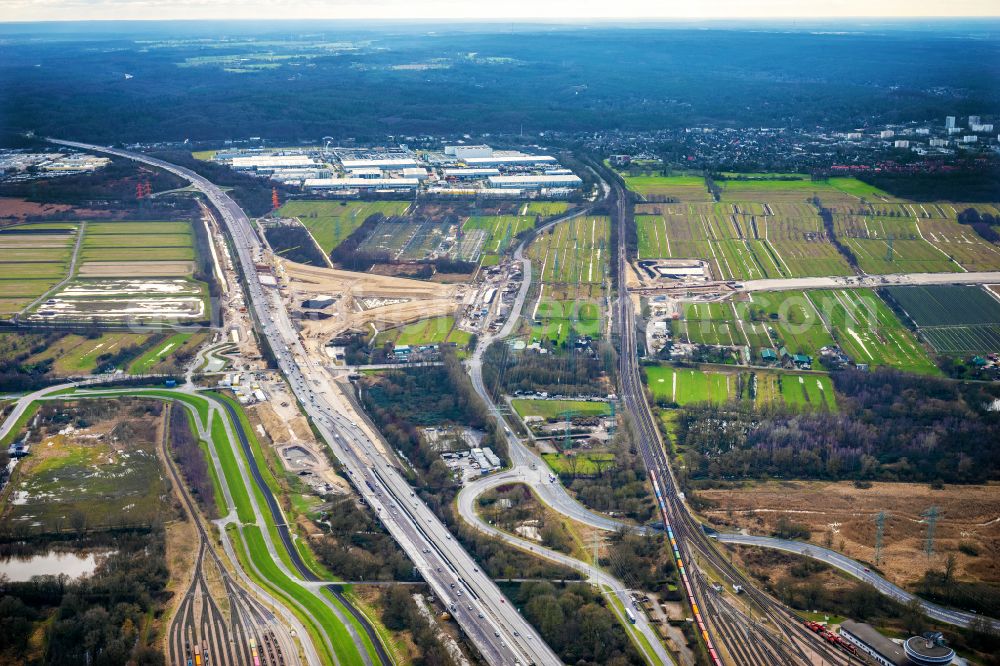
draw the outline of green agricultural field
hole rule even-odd
[[[92,234],[87,232],[83,245],[84,250],[112,248],[146,248],[152,245],[159,248],[191,247],[192,237],[190,233],[184,234],[173,233],[169,234]]]
[[[516,240],[517,234],[534,226],[535,218],[526,216],[501,215],[499,216],[473,216],[467,219],[462,228],[465,235],[469,236],[471,232],[481,232],[476,242],[480,248],[479,252],[483,255],[500,255],[510,247]]]
[[[623,175],[627,187],[647,200],[652,200],[669,198],[679,201],[712,201],[703,177],[696,175],[681,175],[671,176],[649,175]]]
[[[748,301],[735,303],[735,308],[744,323],[744,330],[753,332],[757,340],[776,350],[783,346],[792,354],[801,353],[816,357],[820,348],[834,344],[834,339],[824,320],[817,311],[814,303],[804,292],[796,291],[758,292],[750,294]]]
[[[554,201],[533,201],[526,204],[518,214],[532,216],[538,215],[544,218],[550,217],[564,213],[570,208],[568,202]]]
[[[680,340],[696,344],[731,346],[749,346],[754,359],[758,359],[761,348],[779,349],[784,346],[790,354],[803,353],[815,357],[823,346],[834,345],[834,340],[816,311],[812,301],[802,292],[788,291],[784,292],[755,292],[749,295],[749,301],[709,303],[688,303],[684,305],[683,318],[673,323],[675,333]]]
[[[730,401],[751,401],[758,405],[781,404],[791,408],[836,411],[835,391],[828,375],[817,373],[803,373],[775,370],[714,371],[666,366],[646,366],[645,370],[647,377],[647,384],[656,402],[681,405],[707,402],[721,404]]]
[[[415,346],[448,342],[452,343],[461,348],[466,346],[471,339],[472,333],[456,328],[454,318],[449,316],[444,316],[423,320],[401,327],[393,328],[382,331],[375,338],[373,346],[378,347],[386,344]]]
[[[143,221],[139,222],[129,221],[103,221],[99,222],[87,222],[86,237],[109,235],[152,235],[157,236],[182,235],[190,237],[192,233],[190,222],[181,221]],[[84,238],[86,242],[90,238]]]
[[[558,224],[536,238],[529,248],[529,255],[537,264],[541,282],[549,284],[601,284],[605,279],[613,250],[610,246],[609,235],[610,225],[607,217],[584,216]]]
[[[701,402],[724,403],[734,397],[737,391],[736,380],[737,375],[728,373],[707,373],[699,370],[666,366],[649,366],[644,368],[647,376],[647,384],[657,402],[670,402],[682,405]]]
[[[837,342],[855,363],[864,363],[874,366],[891,366],[901,370],[925,374],[940,374],[925,350],[910,331],[904,327],[889,308],[871,289],[854,290],[820,290],[808,292],[808,296],[827,325],[832,331]]]
[[[72,223],[43,224],[31,223],[9,226],[0,230],[0,315],[15,314],[23,309],[66,276],[71,262],[78,226]]]
[[[940,285],[925,287],[891,287],[886,289],[890,298],[898,304],[918,328],[920,335],[940,354],[985,354],[1000,350],[1000,302],[981,287]]]
[[[418,321],[403,328],[395,342],[398,345],[423,345],[440,343],[446,341],[455,324],[454,318],[450,316],[444,316]]]
[[[737,181],[733,180],[716,182],[722,191],[722,201],[759,200],[772,201],[769,197],[780,197],[776,201],[783,200],[808,199],[815,195],[821,199],[849,197],[853,199],[882,200],[892,200],[891,195],[859,180],[848,177],[836,177],[823,180],[813,180],[807,177],[793,180],[779,180],[760,177],[749,180]],[[761,177],[765,174],[755,174]]]
[[[531,328],[532,341],[543,342],[547,341],[556,346],[564,345],[572,333],[579,336],[601,337],[601,307],[595,302],[579,299],[570,301],[566,300],[542,300],[535,312],[535,322]]]
[[[600,416],[609,415],[611,412],[609,403],[600,401],[551,400],[537,399],[526,399],[516,398],[511,400],[511,404],[514,409],[522,418],[530,416],[539,416],[547,420],[560,418],[567,412],[572,412],[577,416]]]
[[[405,201],[290,201],[277,210],[277,214],[283,217],[298,218],[312,234],[321,248],[328,254],[369,217],[377,213],[387,216],[403,215],[412,203]]]
[[[85,262],[91,261],[110,262],[161,261],[190,261],[195,259],[195,252],[193,247],[101,247],[97,248],[84,248],[81,252],[81,259]]]
[[[720,279],[750,279],[852,274],[851,268],[826,236],[822,221],[814,207],[803,201],[766,203],[740,201],[727,203],[639,204],[636,217],[639,258],[697,258],[706,260],[712,265],[713,273]]]

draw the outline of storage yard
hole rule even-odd
[[[524,198],[565,199],[579,192],[583,185],[582,178],[561,166],[556,158],[550,155],[530,154],[514,150],[497,150],[485,145],[473,146],[461,145],[445,145],[438,151],[412,151],[404,147],[361,149],[327,147],[217,151],[210,159],[242,172],[301,188],[306,191],[337,196],[355,196],[362,192],[412,194],[418,192],[433,196],[468,198]]]

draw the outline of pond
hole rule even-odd
[[[36,555],[26,558],[13,557],[7,560],[0,560],[0,575],[6,575],[11,582],[22,582],[30,580],[34,576],[66,574],[71,579],[76,579],[93,573],[101,559],[108,555],[109,551],[82,554],[59,552],[52,552]]]

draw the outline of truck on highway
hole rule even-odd
[[[637,619],[634,613],[631,609],[627,608],[625,608],[625,612],[631,624],[636,624],[637,620]]]

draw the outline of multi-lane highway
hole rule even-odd
[[[261,337],[271,349],[292,390],[364,498],[371,504],[392,536],[402,545],[437,596],[442,599],[488,664],[559,664],[558,657],[454,538],[428,507],[418,498],[388,457],[374,444],[352,418],[345,416],[345,400],[320,387],[329,386],[323,368],[307,355],[277,291],[262,286],[254,265],[264,260],[262,244],[243,210],[219,188],[193,171],[142,154],[96,145],[55,140],[59,144],[115,155],[169,171],[191,182],[218,209],[235,249],[247,291],[247,302],[251,305]]]

